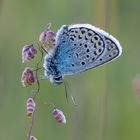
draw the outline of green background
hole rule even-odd
[[[27,134],[31,121],[26,115],[26,101],[30,94],[31,90],[36,88],[36,85],[27,88],[23,88],[20,81],[22,72],[25,66],[29,66],[34,67],[37,60],[24,64],[22,64],[21,55],[22,46],[33,42],[37,42],[39,35],[47,23],[51,22],[53,31],[57,31],[62,24],[83,23],[90,23],[105,30],[116,37],[120,42],[123,48],[123,53],[121,57],[114,61],[101,67],[79,74],[65,78],[69,86],[68,91],[69,96],[73,95],[76,99],[78,106],[74,106],[69,97],[69,103],[66,102],[64,85],[56,86],[46,80],[41,82],[41,90],[36,100],[37,105],[36,112],[35,125],[33,129],[33,134],[40,140],[122,140],[140,140],[140,105],[135,97],[135,93],[133,93],[132,83],[135,76],[140,73],[140,20],[140,0],[0,0],[0,140],[23,140],[27,139]],[[62,109],[67,119],[67,124],[65,125],[57,123],[55,119],[52,116],[52,107],[45,104],[50,101],[54,102],[56,106]]]

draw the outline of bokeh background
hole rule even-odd
[[[72,140],[133,140],[131,139],[140,140],[140,108],[139,99],[136,98],[135,93],[133,90],[133,80],[140,72],[140,19],[140,0],[23,0],[0,0],[0,140],[25,140],[28,132],[31,121],[26,115],[26,101],[29,96],[31,90],[36,88],[36,85],[27,88],[23,88],[20,82],[22,72],[25,66],[29,66],[34,67],[37,60],[24,64],[21,61],[21,54],[22,46],[33,42],[37,42],[39,35],[46,25],[50,22],[52,23],[52,30],[56,32],[62,24],[83,23],[90,23],[105,30],[116,37],[120,42],[123,48],[123,53],[121,57],[114,61],[98,68],[79,74],[65,78],[69,86],[68,91],[69,96],[72,95],[76,100],[78,106],[74,106],[69,97],[69,103],[66,102],[64,85],[56,86],[45,80],[41,82],[41,90],[36,100],[37,104],[35,125],[33,129],[33,133],[39,140],[43,140],[47,139],[52,140]],[[65,114],[67,119],[67,125],[58,124],[51,115],[52,107],[45,104],[50,101],[54,102]]]

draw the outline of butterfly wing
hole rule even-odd
[[[66,26],[62,26],[58,32],[57,34],[56,41],[56,48],[54,56],[55,60],[57,64],[57,68],[61,73],[63,75],[69,75],[85,71],[92,68],[102,65],[116,58],[121,55],[122,50],[120,45],[118,41],[115,38],[104,31],[97,28],[91,25],[87,24],[76,24],[74,25]]]

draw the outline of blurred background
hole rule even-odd
[[[87,71],[87,72],[71,76],[65,78],[69,86],[68,91],[69,96],[71,95],[75,98],[78,105],[75,107],[69,97],[69,103],[66,102],[64,85],[56,86],[45,80],[41,82],[41,90],[36,100],[37,105],[35,123],[32,134],[36,136],[39,140],[43,140],[47,139],[52,140],[105,140],[140,140],[140,107],[139,100],[140,95],[139,90],[134,90],[138,84],[137,85],[133,82],[135,78],[140,72],[140,63],[139,65],[140,56],[140,0],[134,0],[73,0],[15,0],[0,0],[0,140],[25,140],[31,123],[31,121],[26,114],[26,101],[29,96],[31,90],[36,88],[36,85],[27,88],[23,88],[20,81],[22,72],[25,66],[29,66],[34,67],[37,59],[25,64],[22,64],[21,55],[22,46],[38,41],[39,35],[47,24],[47,23],[52,22],[52,30],[56,32],[62,24],[83,23],[90,23],[105,30],[116,37],[120,42],[123,48],[123,55],[114,61],[98,68]],[[52,116],[52,107],[45,104],[50,101],[54,102],[56,106],[60,108],[65,113],[67,120],[67,125],[58,124]]]

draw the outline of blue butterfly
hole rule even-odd
[[[55,84],[59,84],[63,82],[63,80],[64,76],[68,75],[72,75],[78,73],[83,72],[90,69],[104,64],[105,63],[109,62],[120,56],[122,52],[122,49],[118,41],[113,36],[98,28],[88,24],[76,24],[72,25],[63,25],[58,31],[56,35],[55,47],[54,47],[53,51],[50,51],[44,58],[44,71],[45,75],[51,82]]]

